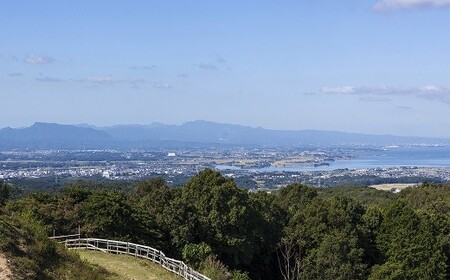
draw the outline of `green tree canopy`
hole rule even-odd
[[[429,229],[426,221],[421,219],[410,207],[401,202],[395,202],[386,210],[376,239],[377,245],[381,253],[382,260],[380,265],[375,265],[372,270],[370,279],[445,279],[446,275],[446,258],[443,251],[442,245],[437,238]]]
[[[6,201],[10,198],[12,191],[12,190],[11,186],[6,183],[7,182],[0,181],[0,207],[4,205],[5,205]]]

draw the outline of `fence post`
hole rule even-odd
[[[187,280],[211,280],[211,279],[193,270],[182,261],[176,260],[177,259],[166,258],[165,254],[161,251],[145,245],[133,244],[134,254],[130,254],[130,243],[126,242],[126,250],[127,254],[137,257],[146,258],[160,265],[167,270]],[[126,253],[123,250],[123,246],[125,242],[105,239],[91,238],[84,238],[82,239],[80,234],[78,234],[78,238],[70,239],[65,239],[58,243],[64,243],[65,247],[69,249],[89,249],[98,250],[103,252],[116,253]],[[52,239],[75,237],[75,235],[56,236],[54,231]],[[106,245],[106,251],[104,248]],[[113,247],[113,246],[115,246],[115,251]]]

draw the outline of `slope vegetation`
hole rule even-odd
[[[159,266],[147,260],[138,259],[132,256],[111,254],[95,251],[79,250],[78,252],[81,258],[89,263],[100,266],[112,274],[106,279],[117,280],[121,279],[148,280],[175,280],[181,278],[178,278],[170,272]]]
[[[27,218],[14,219],[0,213],[0,279],[70,279],[90,279],[95,280],[106,279],[110,274],[104,269],[89,264],[83,261],[74,253],[69,252],[64,248],[54,242],[49,240],[39,224]]]

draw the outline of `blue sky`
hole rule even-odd
[[[372,0],[220,1],[203,0],[129,1],[32,1],[0,0],[0,97],[3,105],[0,111],[0,127],[22,127],[40,121],[70,124],[87,123],[98,125],[131,124],[148,124],[155,121],[176,124],[199,119],[278,129],[317,129],[382,134],[450,137],[450,13],[450,0]]]

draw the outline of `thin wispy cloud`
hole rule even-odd
[[[380,0],[374,4],[373,9],[376,11],[384,11],[402,9],[406,9],[429,8],[435,8],[450,7],[450,0]]]
[[[219,55],[217,55],[216,60],[217,62],[223,64],[227,62],[227,60],[221,56]]]
[[[158,83],[154,83],[153,86],[154,88],[159,89],[168,89],[172,88],[172,85],[170,83],[164,82],[160,82]]]
[[[46,55],[40,55],[30,54],[25,58],[25,62],[29,64],[35,65],[44,64],[50,64],[54,62],[55,61],[54,58],[51,57]]]
[[[189,74],[185,73],[180,73],[182,74],[178,74],[178,78],[189,78]]]
[[[358,95],[385,96],[409,96],[431,100],[434,100],[450,104],[450,88],[437,86],[433,85],[428,85],[428,86],[404,88],[383,86],[384,87],[356,87],[352,86],[334,87],[323,87],[321,92],[325,94],[335,94]]]
[[[71,81],[81,83],[86,83],[99,86],[104,85],[113,85],[123,83],[127,84],[131,84],[133,86],[137,86],[137,85],[145,83],[145,79],[122,79],[115,76],[110,75],[107,75],[103,76],[88,76],[87,78],[81,79],[71,79]]]
[[[130,69],[135,70],[152,70],[156,68],[156,65],[151,65],[149,66],[131,66]]]
[[[35,79],[36,81],[43,82],[50,82],[57,83],[65,81],[62,79],[51,77],[45,76],[43,77],[39,77]]]
[[[86,81],[91,83],[109,85],[116,83],[120,81],[121,80],[113,76],[91,76],[86,78]]]
[[[12,72],[7,74],[9,75],[7,76],[14,77],[19,77],[23,76],[23,73],[17,72]]]
[[[397,109],[404,110],[409,110],[413,108],[410,106],[396,106]]]
[[[391,100],[390,98],[382,96],[363,96],[365,97],[361,97],[357,100],[364,102],[390,102]]]
[[[322,93],[338,93],[345,94],[354,93],[354,87],[348,86],[343,86],[341,87],[323,87],[321,90]]]
[[[216,70],[219,69],[215,66],[217,65],[205,63],[200,63],[199,66],[200,69],[205,70]]]

